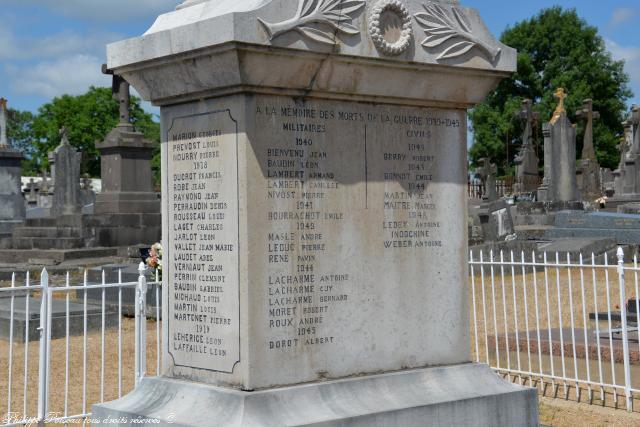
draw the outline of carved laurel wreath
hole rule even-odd
[[[339,32],[348,35],[356,35],[360,32],[358,28],[352,24],[353,15],[366,5],[364,0],[299,0],[297,14],[291,19],[277,23],[268,23],[259,18],[257,19],[265,29],[270,40],[282,34],[293,30],[297,31],[308,38],[318,42],[332,45],[337,43],[337,36]]]
[[[398,0],[383,0],[372,9],[369,20],[369,32],[373,41],[375,46],[383,53],[390,56],[398,55],[407,50],[409,46],[412,36],[412,28],[411,15],[403,3]],[[381,16],[386,11],[391,11],[396,13],[400,18],[402,22],[402,30],[399,38],[395,43],[390,43],[385,40],[381,23]]]
[[[454,5],[451,9],[451,15],[442,7],[435,3],[431,2],[428,4],[423,4],[425,11],[414,15],[416,21],[424,30],[427,37],[423,40],[422,45],[427,48],[434,48],[439,47],[449,40],[455,41],[444,49],[436,59],[445,59],[458,57],[464,54],[473,48],[476,47],[482,51],[494,62],[499,54],[501,49],[490,46],[478,38],[474,36],[471,24],[464,12],[459,8]]]

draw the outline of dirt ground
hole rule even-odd
[[[134,383],[134,357],[135,351],[134,332],[135,324],[132,318],[122,318],[121,359],[118,359],[118,329],[108,329],[105,334],[104,351],[104,372],[102,366],[102,338],[100,332],[94,332],[87,335],[87,347],[86,390],[83,384],[84,361],[83,336],[69,337],[69,379],[67,387],[65,381],[67,365],[65,364],[66,342],[65,338],[52,340],[50,367],[49,411],[54,417],[66,413],[70,415],[83,414],[83,409],[90,413],[91,404],[116,399],[132,390]],[[14,344],[13,353],[11,399],[10,413],[21,417],[25,412],[29,418],[37,414],[38,359],[38,342],[30,342],[28,348],[23,344]],[[7,341],[0,340],[0,424],[4,423],[8,409],[8,398],[9,346]],[[156,321],[149,320],[147,326],[147,375],[151,376],[156,375],[157,360],[156,355]],[[24,396],[25,349],[28,353],[27,380],[27,403],[25,409]],[[104,375],[104,389],[99,386]],[[65,409],[65,395],[67,402]]]
[[[478,322],[478,347],[482,363],[485,355],[484,336],[495,334],[494,309],[498,333],[515,328],[517,321],[519,330],[536,328],[536,311],[531,309],[525,314],[522,303],[526,287],[530,307],[535,294],[538,298],[538,323],[540,328],[566,326],[571,323],[571,312],[575,328],[590,325],[583,320],[581,278],[584,277],[585,312],[594,311],[596,301],[600,312],[608,306],[614,311],[619,299],[619,291],[615,266],[607,270],[595,271],[595,281],[592,270],[550,270],[545,278],[544,272],[533,273],[527,270],[524,276],[518,272],[512,276],[509,267],[505,271],[503,284],[500,269],[496,268],[492,287],[489,269],[485,269],[484,300],[482,296],[482,280],[479,269],[475,268],[476,315]],[[122,318],[121,350],[122,360],[118,360],[118,329],[110,329],[105,333],[104,354],[104,372],[102,366],[102,341],[100,332],[89,333],[87,339],[86,391],[83,387],[83,336],[69,338],[70,364],[65,365],[66,339],[53,339],[50,366],[49,410],[53,414],[82,414],[83,410],[90,411],[91,404],[115,399],[133,390],[134,376],[134,321],[130,318]],[[594,401],[591,405],[583,398],[577,403],[575,387],[569,390],[569,400],[564,399],[563,385],[559,385],[556,394],[552,385],[548,384],[540,401],[540,423],[549,426],[640,426],[640,396],[636,396],[634,412],[629,413],[620,405],[616,406],[610,392],[605,393],[605,399],[601,401],[598,393],[594,393]],[[37,409],[38,359],[38,342],[30,342],[28,348],[27,385],[27,403],[24,407],[24,356],[26,348],[24,344],[14,344],[11,389],[11,412],[21,415],[26,412],[29,417],[35,416]],[[0,341],[0,424],[4,423],[8,408],[9,347],[7,341]],[[147,375],[155,375],[157,366],[156,339],[156,322],[149,320],[147,326]],[[628,274],[626,297],[634,296],[637,289],[634,274]],[[476,332],[472,323],[471,333],[474,358]],[[610,286],[607,303],[606,277],[608,273]],[[69,370],[69,383],[65,386],[65,370]],[[562,315],[557,308],[558,299],[562,305]],[[514,289],[518,306],[513,305]],[[105,388],[99,387],[103,375]],[[567,302],[572,299],[573,311]],[[623,396],[618,395],[618,400],[624,402]],[[547,300],[550,313],[547,317]],[[549,300],[545,291],[548,286]],[[581,395],[585,397],[586,391],[582,390]],[[495,306],[492,300],[495,292]]]

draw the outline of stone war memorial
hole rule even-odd
[[[487,366],[471,363],[467,273],[467,111],[516,68],[516,52],[490,35],[477,12],[454,1],[242,0],[233,2],[189,1],[159,18],[143,36],[107,46],[107,68],[130,83],[142,97],[161,107],[162,137],[162,214],[165,264],[163,268],[163,368],[160,377],[145,378],[132,393],[116,401],[92,406],[95,421],[120,420],[122,426],[150,420],[161,425],[208,426],[418,426],[431,425],[538,426],[537,391],[504,381]]]

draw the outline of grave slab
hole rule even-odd
[[[28,330],[28,341],[38,341],[40,336],[39,329],[41,301],[41,297],[29,297],[29,305],[27,313],[26,296],[15,296],[14,301],[14,342],[24,342],[27,325],[27,318],[29,319]],[[51,339],[62,338],[66,336],[66,324],[67,316],[65,299],[55,299],[51,300]],[[70,301],[69,308],[69,330],[70,336],[82,335],[84,330],[84,304]],[[2,297],[0,301],[0,339],[9,340],[11,309],[11,297]],[[102,310],[100,305],[87,304],[87,332],[93,332],[101,330],[102,324]],[[105,325],[107,329],[117,326],[118,318],[117,311],[106,309],[105,314]]]

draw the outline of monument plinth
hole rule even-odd
[[[515,51],[491,37],[475,11],[451,2],[394,2],[274,0],[269,2],[240,1],[231,6],[214,2],[187,2],[180,10],[161,16],[144,36],[108,46],[108,67],[128,80],[143,97],[161,106],[164,264],[163,318],[164,362],[162,377],[144,380],[138,390],[118,401],[94,406],[94,418],[146,418],[185,425],[424,425],[426,418],[432,424],[537,425],[536,392],[503,381],[485,366],[471,364],[467,274],[466,111],[515,68]],[[449,26],[452,37],[437,37],[441,26]]]
[[[118,125],[111,130],[103,141],[95,145],[101,154],[101,166],[102,192],[96,196],[94,215],[87,219],[87,224],[98,246],[124,246],[140,244],[148,245],[158,241],[161,236],[161,214],[159,194],[154,191],[151,162],[155,145],[150,141],[131,124],[130,115],[130,94],[129,85],[122,77],[113,74],[113,96],[120,104],[120,117]],[[114,74],[104,66],[103,66],[103,73]]]
[[[21,189],[21,163],[23,155],[9,146],[7,130],[8,121],[7,112],[7,100],[0,97],[0,239],[8,238],[13,228],[23,223],[26,212],[25,201]],[[6,245],[6,243],[0,242],[0,246]]]

